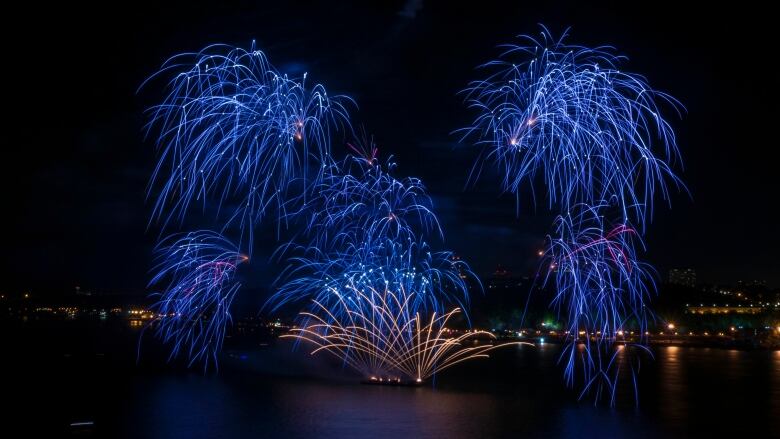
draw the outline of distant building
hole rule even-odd
[[[759,314],[764,312],[764,308],[759,306],[754,307],[750,306],[742,307],[741,305],[735,306],[727,306],[729,305],[721,306],[686,306],[686,312],[694,314],[732,314]]]
[[[679,285],[694,288],[696,285],[696,271],[690,268],[685,269],[671,269],[669,272],[669,283],[675,285]]]

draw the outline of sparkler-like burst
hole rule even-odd
[[[307,86],[306,77],[292,78],[275,70],[262,52],[252,46],[249,50],[214,44],[198,52],[177,55],[165,62],[159,72],[150,78],[169,77],[168,94],[161,104],[150,109],[149,131],[156,129],[160,156],[150,184],[149,194],[156,198],[153,216],[166,224],[175,219],[182,220],[193,204],[201,204],[205,209],[211,202],[218,211],[230,201],[229,221],[238,220],[251,236],[253,225],[272,207],[279,208],[302,196],[309,185],[318,182],[329,156],[331,131],[348,125],[347,97],[329,96],[322,85]]]
[[[341,250],[331,253],[325,253],[314,247],[301,248],[303,255],[291,258],[289,267],[280,277],[281,287],[268,303],[276,309],[287,303],[314,298],[319,303],[329,307],[342,296],[349,296],[356,288],[383,290],[387,288],[394,290],[416,291],[409,305],[413,313],[441,312],[449,302],[467,306],[469,299],[469,280],[479,283],[468,265],[450,252],[432,252],[424,242],[383,239],[378,242],[358,240],[347,243]]]
[[[336,294],[344,294],[341,288],[345,280],[369,288],[400,288],[418,292],[412,306],[415,311],[443,311],[443,303],[457,303],[463,307],[468,303],[468,278],[474,278],[467,264],[449,252],[433,252],[425,239],[432,233],[442,238],[441,229],[434,213],[431,200],[420,180],[415,178],[396,178],[391,173],[396,164],[390,158],[384,167],[378,159],[378,151],[372,142],[369,147],[350,146],[355,153],[341,162],[333,163],[303,209],[291,216],[305,219],[304,245],[291,243],[280,247],[279,254],[293,255],[287,269],[280,277],[281,287],[269,302],[275,309],[287,303],[314,298],[327,306]]]
[[[216,365],[216,355],[222,347],[226,325],[231,320],[230,306],[240,285],[233,280],[237,266],[249,259],[236,249],[234,245],[220,234],[210,231],[198,231],[164,241],[158,251],[158,264],[151,285],[162,286],[162,291],[158,293],[159,299],[154,307],[157,318],[152,324],[158,337],[172,345],[171,358],[183,353],[190,359],[190,365],[203,359],[206,368],[212,359]]]
[[[401,289],[395,291],[388,288],[377,289],[349,282],[344,283],[343,291],[352,291],[345,295],[334,293],[335,300],[328,306],[315,300],[311,311],[300,313],[304,324],[284,337],[294,338],[315,345],[312,355],[322,351],[330,353],[369,379],[396,382],[422,382],[434,374],[464,361],[487,357],[489,352],[499,347],[524,343],[493,344],[496,337],[490,332],[474,331],[459,335],[450,336],[446,326],[461,310],[457,308],[441,315],[434,313],[428,321],[414,310],[413,303],[419,300],[414,292]],[[489,344],[477,344],[476,339],[487,339]]]
[[[575,216],[565,215],[557,217],[555,236],[550,238],[550,245],[545,259],[546,281],[554,281],[557,291],[553,304],[567,325],[567,340],[562,357],[565,367],[564,375],[569,385],[574,385],[576,369],[582,372],[583,394],[594,388],[598,398],[605,389],[614,401],[617,376],[621,366],[615,345],[638,344],[629,340],[629,332],[638,334],[630,339],[642,344],[650,312],[646,306],[655,289],[652,267],[637,261],[636,248],[642,245],[641,239],[633,228],[624,224],[610,225],[601,216],[600,206],[578,206],[581,213]],[[584,340],[583,349],[578,349],[577,340]]]
[[[490,73],[486,79],[472,82],[466,90],[468,104],[479,112],[472,125],[462,130],[466,135],[475,134],[487,148],[483,158],[492,159],[503,173],[503,190],[518,194],[523,183],[532,184],[537,177],[546,184],[550,207],[558,203],[564,212],[577,203],[596,204],[602,200],[619,199],[624,221],[644,225],[656,191],[668,200],[669,183],[682,185],[669,166],[679,155],[673,130],[662,114],[662,106],[677,110],[682,106],[669,95],[651,88],[645,77],[619,69],[625,58],[617,55],[612,47],[588,48],[564,43],[565,34],[557,40],[544,28],[539,39],[524,35],[521,45],[506,45],[502,57],[483,66]],[[472,171],[472,177],[478,177],[483,165],[480,161]]]
[[[350,155],[343,161],[332,165],[327,171],[320,185],[316,187],[301,216],[305,217],[307,233],[313,238],[310,245],[322,249],[339,249],[356,241],[382,241],[386,239],[397,241],[415,240],[420,236],[428,236],[431,232],[443,236],[438,221],[433,211],[432,201],[420,179],[409,177],[398,179],[391,174],[396,164],[390,159],[384,166],[377,160],[375,151],[372,157]]]

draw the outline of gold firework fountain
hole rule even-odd
[[[332,303],[326,304],[315,300],[310,311],[300,313],[302,326],[294,328],[282,337],[295,339],[314,346],[311,355],[326,351],[365,376],[366,383],[419,385],[436,373],[468,360],[487,358],[490,351],[511,345],[528,344],[520,342],[498,343],[493,333],[477,330],[459,332],[449,329],[446,325],[462,311],[458,307],[444,314],[433,313],[429,320],[424,319],[419,312],[414,312],[416,301],[421,299],[417,293],[403,291],[395,292],[388,289],[360,288],[351,285],[342,293],[334,291]]]

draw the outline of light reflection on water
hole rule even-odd
[[[268,367],[262,355],[250,355],[251,361],[216,376],[159,377],[139,383],[139,388],[149,390],[134,395],[135,407],[146,407],[129,412],[129,419],[145,419],[137,427],[144,437],[209,437],[216,434],[231,437],[368,437],[372,439],[407,437],[455,438],[524,436],[583,437],[684,437],[692,431],[714,433],[719,436],[731,431],[744,433],[745,428],[771,429],[780,410],[780,352],[753,352],[668,346],[655,349],[655,361],[643,360],[640,378],[640,407],[633,406],[633,394],[616,408],[595,406],[591,400],[577,402],[573,393],[562,386],[557,365],[559,346],[546,344],[532,348],[523,347],[453,369],[437,378],[436,387],[404,388],[360,385],[340,374],[335,378],[296,377],[258,368]],[[762,403],[767,409],[762,418],[749,408]],[[741,427],[739,419],[752,413],[753,417],[747,427]],[[308,356],[301,354],[295,361],[307,361]]]
[[[660,411],[664,417],[678,425],[684,420],[688,413],[687,400],[682,393],[685,391],[685,364],[680,360],[681,352],[681,348],[676,346],[667,346],[659,349],[656,355],[656,361],[660,362],[664,366],[659,369],[661,392],[664,400],[660,407]]]
[[[335,362],[302,351],[290,352],[289,344],[226,354],[218,374],[138,366],[134,363],[121,367],[103,362],[67,366],[73,359],[63,357],[63,364],[46,363],[46,374],[40,374],[40,389],[46,403],[60,411],[63,425],[74,420],[95,421],[94,436],[159,438],[182,437],[274,438],[383,438],[599,437],[685,437],[707,435],[744,437],[752,433],[763,435],[780,429],[780,352],[746,351],[666,346],[655,349],[653,361],[646,356],[632,365],[639,367],[639,407],[635,405],[630,373],[623,371],[622,391],[618,391],[618,407],[595,406],[590,398],[577,402],[576,393],[562,385],[558,345],[521,346],[495,352],[490,359],[465,363],[440,374],[432,387],[400,388],[361,385]],[[619,362],[626,362],[628,348],[618,351]],[[79,398],[73,398],[72,383],[78,383]]]

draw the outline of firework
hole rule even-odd
[[[447,303],[456,303],[466,307],[469,301],[469,280],[480,285],[468,265],[450,252],[431,252],[426,243],[408,240],[399,242],[391,239],[383,239],[379,241],[352,241],[339,251],[327,253],[313,247],[298,249],[304,254],[290,258],[290,264],[285,272],[279,278],[280,288],[268,303],[275,309],[289,302],[303,301],[312,298],[327,306],[332,305],[342,295],[349,293],[342,288],[346,285],[382,290],[386,288],[416,292],[409,305],[414,312],[441,312]]]
[[[291,214],[292,218],[303,219],[302,232],[297,240],[282,246],[277,253],[288,257],[289,265],[279,278],[280,288],[268,303],[275,309],[287,303],[315,298],[327,306],[346,280],[365,287],[399,289],[418,292],[412,307],[416,310],[442,312],[444,303],[456,303],[462,307],[468,304],[468,279],[475,279],[467,264],[448,251],[433,252],[426,240],[429,235],[444,238],[434,212],[431,200],[420,180],[415,178],[397,178],[391,174],[396,165],[390,158],[384,165],[378,160],[378,149],[371,143],[365,142],[357,146],[349,145],[353,152],[340,162],[331,164],[322,180],[302,210]]]
[[[588,48],[564,43],[565,34],[557,40],[544,28],[539,39],[524,35],[520,45],[506,45],[501,58],[481,66],[489,72],[486,79],[472,82],[465,91],[468,104],[479,112],[473,124],[461,131],[465,136],[474,135],[487,147],[482,158],[494,161],[502,175],[504,190],[518,194],[524,182],[532,185],[537,178],[546,184],[549,206],[559,205],[563,212],[578,203],[596,204],[602,200],[617,199],[622,209],[622,221],[644,225],[656,191],[668,200],[669,184],[682,185],[669,166],[679,155],[673,130],[662,114],[662,106],[677,111],[682,107],[673,97],[651,88],[644,77],[619,69],[625,60],[610,47]],[[478,177],[483,166],[481,160],[472,169],[472,178]]]
[[[151,284],[162,289],[156,294],[159,298],[154,307],[156,318],[151,325],[162,340],[172,345],[171,358],[183,354],[189,358],[190,365],[202,359],[206,368],[212,360],[216,365],[216,355],[221,348],[226,326],[231,319],[230,306],[236,293],[240,286],[234,279],[237,266],[247,260],[247,256],[238,252],[234,245],[220,234],[210,231],[198,231],[166,239],[158,249],[158,263]]]
[[[415,293],[400,289],[397,293],[387,288],[380,290],[347,282],[343,290],[349,294],[334,293],[336,300],[329,306],[315,300],[311,311],[300,313],[304,324],[283,336],[314,344],[312,355],[322,351],[329,352],[370,380],[387,380],[393,382],[422,382],[436,373],[468,360],[487,357],[489,352],[499,347],[528,343],[493,344],[496,336],[488,332],[473,331],[451,336],[447,325],[461,310],[457,308],[441,315],[433,314],[430,320],[424,321],[420,314],[413,312],[412,302],[417,301]],[[488,339],[489,344],[477,344],[477,339]]]
[[[637,261],[637,248],[642,246],[641,239],[633,228],[624,224],[611,225],[601,217],[603,206],[578,206],[579,215],[562,215],[557,218],[555,235],[551,238],[544,264],[546,282],[553,282],[557,293],[552,303],[567,326],[567,337],[562,356],[566,381],[572,386],[575,382],[577,368],[582,372],[583,394],[594,388],[597,397],[606,389],[613,399],[620,365],[616,360],[619,352],[615,347],[616,343],[623,345],[630,344],[627,336],[630,329],[636,330],[638,345],[643,342],[650,312],[646,306],[655,288],[652,267]],[[577,341],[585,341],[579,350]]]
[[[251,234],[255,223],[270,209],[283,207],[292,199],[301,198],[308,186],[318,181],[329,157],[331,131],[348,126],[347,97],[329,96],[322,85],[307,86],[306,77],[292,78],[275,70],[261,51],[255,49],[253,44],[249,51],[222,45],[212,45],[196,53],[185,53],[170,58],[152,78],[168,77],[167,95],[161,104],[149,109],[148,133],[155,129],[160,154],[150,185],[149,195],[155,198],[153,217],[167,224],[173,220],[182,220],[193,205],[201,205],[203,209],[214,207],[217,212],[229,204],[228,222],[236,221]]]
[[[307,234],[312,237],[310,245],[322,249],[338,249],[355,241],[357,236],[362,241],[381,241],[387,239],[398,241],[414,240],[432,234],[442,237],[442,233],[438,220],[433,212],[432,201],[420,179],[409,177],[398,179],[391,174],[396,164],[390,159],[383,165],[375,158],[370,159],[360,156],[348,155],[346,159],[329,167],[322,181],[315,190],[305,209],[297,215],[305,217]]]

